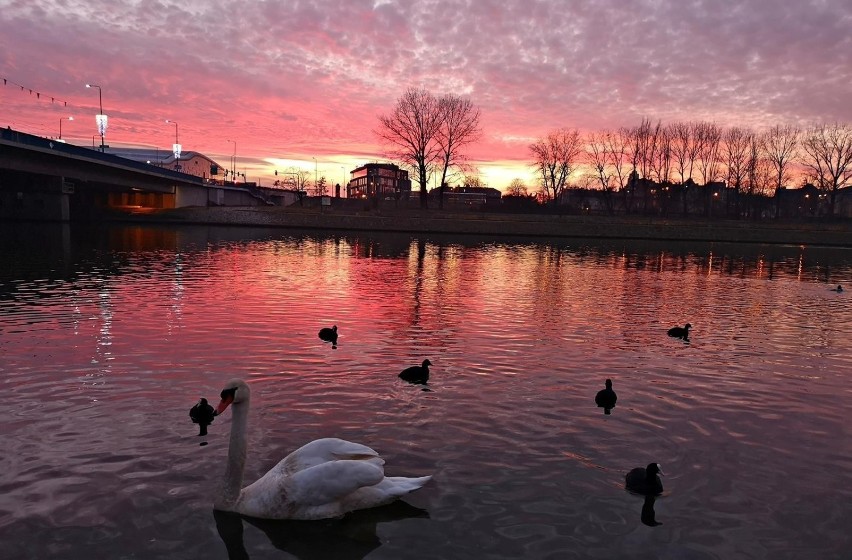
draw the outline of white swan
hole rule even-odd
[[[228,382],[221,394],[221,401],[216,409],[216,415],[220,414],[231,404],[233,411],[227,466],[220,490],[214,504],[216,510],[235,512],[256,518],[310,520],[338,517],[348,512],[387,504],[421,487],[430,480],[431,476],[415,478],[399,477],[385,477],[383,469],[384,460],[372,449],[360,444],[334,438],[323,438],[308,443],[290,454],[254,483],[242,489],[242,479],[247,449],[246,433],[250,395],[249,385],[239,379]]]

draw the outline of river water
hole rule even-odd
[[[351,559],[584,558],[756,559],[849,558],[852,510],[852,442],[848,404],[852,395],[852,250],[836,248],[621,241],[425,237],[237,228],[91,227],[21,224],[0,226],[0,366],[3,408],[0,468],[0,556],[6,559],[252,558]],[[245,378],[253,389],[246,482],[254,480],[301,443],[329,435],[361,442],[383,454],[387,475],[433,476],[433,480],[395,505],[321,522],[263,522],[214,513],[211,502],[227,456],[230,412],[216,419],[202,438],[187,413],[200,396],[215,402],[226,380]],[[653,461],[662,464],[665,492],[654,501],[625,491],[625,472]],[[428,386],[413,385],[396,378],[401,369],[427,358],[433,363]],[[594,397],[610,377],[619,400],[609,416],[595,406]],[[316,336],[321,326],[340,328],[336,350]],[[665,336],[669,326],[692,324],[689,342]]]

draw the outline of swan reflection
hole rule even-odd
[[[383,544],[377,534],[377,524],[411,518],[429,518],[428,511],[399,500],[385,506],[352,512],[338,519],[313,521],[279,520],[270,520],[245,517],[235,513],[213,510],[218,533],[226,547],[229,560],[246,560],[250,558],[245,546],[243,536],[243,521],[256,527],[266,534],[273,546],[301,560],[323,559],[360,560]]]

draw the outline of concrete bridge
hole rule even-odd
[[[94,218],[111,212],[134,211],[149,208],[171,208],[193,206],[239,205],[244,206],[268,204],[261,193],[237,185],[227,186],[206,183],[203,178],[105,153],[92,149],[32,135],[6,128],[0,130],[0,218],[63,220]]]

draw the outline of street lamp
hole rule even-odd
[[[315,177],[314,188],[317,195],[320,195],[319,191],[318,180],[318,172],[317,161],[316,157],[312,157],[315,163]]]
[[[234,149],[232,158],[231,163],[231,169],[232,181],[236,182],[235,181],[234,172],[235,174],[235,168],[236,152],[237,148],[236,141],[232,140],[229,139],[228,142],[232,142],[234,145]]]
[[[178,132],[178,123],[172,120],[166,119],[165,122],[167,123],[174,124],[175,128],[175,142],[173,145],[173,151],[175,159],[175,170],[180,170],[181,166],[180,165],[179,160],[181,153],[181,144],[179,143]]]
[[[346,188],[345,172],[345,168],[344,166],[340,166],[340,167],[342,174],[342,179],[341,184],[342,188]]]
[[[61,140],[62,138],[62,124],[64,120],[74,121],[73,115],[65,118],[61,118],[59,121],[59,134],[58,139]]]
[[[107,116],[104,114],[102,106],[102,90],[101,86],[93,84],[86,84],[86,88],[97,88],[99,92],[99,107],[100,113],[96,117],[96,122],[101,139],[101,152],[105,151],[104,137],[107,127]]]

